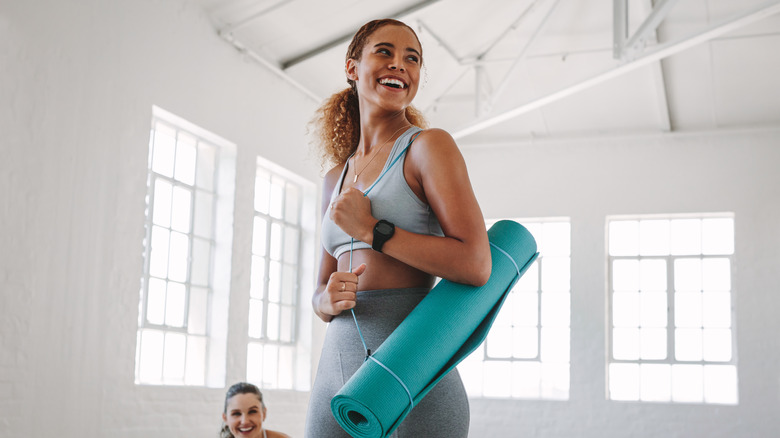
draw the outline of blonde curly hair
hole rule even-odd
[[[347,79],[349,87],[328,97],[316,112],[310,124],[314,132],[314,141],[320,149],[323,166],[327,164],[335,165],[345,163],[349,156],[356,150],[360,137],[360,124],[358,94],[355,82],[351,79]],[[390,19],[372,20],[365,24],[357,31],[352,40],[347,51],[345,60],[353,59],[358,61],[361,59],[362,51],[370,36],[379,28],[388,25],[404,26],[413,32],[419,43],[419,39],[413,29],[401,21]],[[413,125],[426,128],[428,124],[421,112],[412,106],[408,106],[405,111],[406,118]]]

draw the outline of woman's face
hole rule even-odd
[[[360,61],[351,59],[347,61],[347,76],[357,82],[358,94],[362,100],[366,100],[389,110],[401,110],[410,105],[418,90],[421,65],[421,48],[413,32],[404,26],[386,25],[374,31],[363,48]]]
[[[223,420],[228,426],[231,433],[238,438],[257,438],[262,437],[262,425],[265,415],[265,409],[263,405],[255,394],[247,393],[245,394],[238,394],[232,397],[228,400],[226,412],[223,415]]]

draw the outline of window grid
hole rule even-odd
[[[489,333],[486,341],[458,367],[470,396],[487,397],[540,399],[568,399],[569,384],[570,282],[570,224],[568,219],[541,219],[529,220],[515,219],[528,228],[537,241],[540,255],[510,292]]]
[[[733,295],[731,291],[731,268],[733,261],[733,214],[670,218],[619,219],[608,220],[609,231],[608,256],[610,297],[609,306],[610,342],[609,395],[612,400],[717,404],[737,404],[737,395]]]
[[[136,380],[137,384],[205,385],[208,369],[208,302],[212,292],[211,269],[215,242],[214,223],[216,194],[214,183],[217,179],[217,147],[195,134],[155,117],[152,123],[148,167],[148,184],[144,274],[142,281],[137,347]]]
[[[255,212],[252,257],[252,276],[250,289],[249,342],[247,353],[247,379],[268,388],[292,389],[295,383],[297,328],[297,307],[300,295],[299,284],[303,238],[302,217],[303,187],[288,178],[258,165],[255,190]]]

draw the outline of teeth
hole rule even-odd
[[[401,81],[396,79],[390,78],[384,78],[379,80],[379,84],[385,85],[392,86],[396,88],[405,88],[405,84]]]

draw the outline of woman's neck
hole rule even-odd
[[[364,156],[370,152],[375,147],[381,147],[383,143],[387,142],[400,133],[407,127],[411,125],[405,115],[405,110],[394,114],[375,115],[375,116],[361,114],[360,139],[357,149],[358,153]]]

